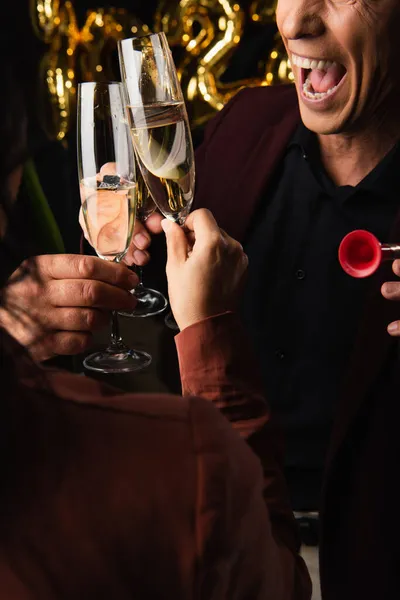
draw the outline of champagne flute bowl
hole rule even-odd
[[[83,214],[86,228],[90,241],[98,256],[104,260],[120,262],[127,252],[133,233],[137,200],[137,184],[135,158],[129,129],[126,118],[123,87],[121,83],[100,83],[89,82],[78,85],[78,172]],[[132,349],[126,346],[120,334],[117,312],[113,311],[112,316],[112,327],[110,343],[105,350],[89,355],[84,361],[84,365],[87,369],[104,373],[122,373],[140,370],[150,364],[152,358],[148,353]]]

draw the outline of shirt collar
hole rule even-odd
[[[317,137],[315,133],[307,129],[302,121],[297,128],[291,140],[288,145],[288,150],[293,149],[300,151],[303,159],[307,160],[318,182],[324,190],[330,194],[338,193],[343,199],[347,199],[355,193],[361,191],[376,195],[383,197],[393,194],[393,190],[400,189],[400,139],[372,171],[356,186],[336,186],[327,174],[321,161]]]
[[[294,134],[288,145],[288,149],[295,147],[299,148],[307,157],[313,146],[317,146],[317,139],[315,133],[306,128],[304,124],[301,121],[296,129]]]

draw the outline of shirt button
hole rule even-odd
[[[305,279],[306,274],[304,270],[302,269],[298,269],[296,272],[296,277],[298,280],[302,280]]]
[[[285,354],[282,349],[278,349],[275,351],[275,355],[279,360],[283,360],[285,358]]]

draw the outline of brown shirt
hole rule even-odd
[[[309,579],[298,553],[298,541],[280,470],[280,450],[259,386],[251,354],[234,314],[225,314],[196,324],[176,336],[185,397],[123,394],[89,378],[42,370],[25,359],[19,361],[23,376],[11,397],[2,398],[8,422],[2,446],[0,505],[0,598],[5,600],[106,599],[197,599],[302,600],[310,597]],[[257,458],[212,404],[216,405],[257,453],[262,449],[264,478]]]

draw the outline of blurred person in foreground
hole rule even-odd
[[[257,371],[249,349],[244,361],[240,352],[247,343],[234,312],[247,260],[240,245],[219,229],[210,212],[196,211],[187,220],[188,237],[176,224],[163,222],[169,248],[167,269],[172,308],[181,330],[177,342],[184,396],[125,394],[91,379],[44,368],[5,329],[0,328],[1,379],[0,420],[0,597],[5,600],[154,599],[307,600],[311,594],[308,574],[298,552],[296,525],[291,513],[279,464],[280,444],[259,387]],[[18,238],[18,222],[14,224],[12,207],[25,159],[23,104],[13,80],[10,64],[4,66],[0,102],[0,171],[1,175],[0,304],[16,325],[29,317],[30,348],[44,348],[41,338],[50,339],[45,320],[46,295],[63,299],[66,279],[79,289],[108,286],[117,303],[133,305],[129,291],[138,279],[122,264],[106,263],[97,258],[80,256],[40,257],[29,259],[10,277],[13,260],[10,240]],[[78,305],[68,317],[80,319],[86,308]],[[47,317],[57,323],[57,311],[70,310],[55,304],[54,314]],[[255,454],[262,446],[264,474]],[[43,306],[37,309],[42,290]],[[33,285],[38,292],[28,297]],[[232,428],[224,414],[235,423]],[[212,292],[218,284],[218,297]]]

